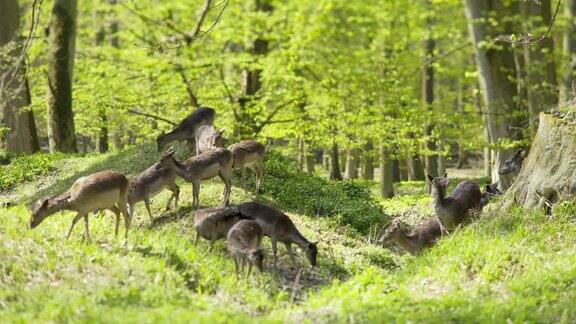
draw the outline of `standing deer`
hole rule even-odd
[[[293,263],[296,264],[296,260],[291,245],[293,243],[299,246],[306,254],[312,266],[316,266],[317,252],[317,242],[310,242],[297,230],[294,224],[288,216],[277,210],[266,205],[256,202],[247,202],[238,205],[238,209],[242,217],[255,220],[262,228],[265,235],[271,238],[272,248],[274,259],[274,266],[277,262],[277,242],[284,243]]]
[[[194,227],[196,231],[196,236],[195,243],[196,245],[200,237],[213,242],[220,239],[226,238],[229,231],[237,222],[241,220],[241,216],[237,207],[235,206],[231,206],[227,207],[220,207],[208,208],[199,210],[194,213]]]
[[[193,185],[193,209],[199,208],[199,194],[201,181],[212,178],[218,175],[225,184],[222,205],[229,205],[229,200],[231,189],[231,176],[233,160],[232,154],[227,149],[219,148],[215,148],[204,153],[190,158],[182,163],[179,162],[173,157],[174,151],[168,152],[160,161],[161,166],[169,168],[182,178]]]
[[[481,204],[480,202],[481,208],[482,208],[488,204],[491,199],[495,196],[501,195],[502,194],[500,190],[498,188],[498,182],[492,184],[486,185],[484,190],[481,195]]]
[[[224,147],[224,139],[222,135],[224,131],[218,131],[211,125],[202,125],[197,129],[195,133],[196,149],[196,154],[198,155],[207,151],[215,147]]]
[[[431,188],[432,206],[439,221],[444,230],[451,231],[455,229],[460,225],[465,225],[471,221],[471,217],[470,212],[473,210],[480,211],[481,193],[477,184],[469,181],[461,181],[458,185],[452,192],[450,196],[446,196],[446,190],[450,181],[447,177],[447,172],[443,176],[434,178],[429,175],[428,178],[431,184]]]
[[[54,197],[40,200],[31,206],[32,216],[30,222],[30,228],[35,228],[47,217],[59,211],[66,210],[77,211],[67,235],[67,239],[71,234],[73,229],[78,220],[84,217],[86,233],[86,240],[90,241],[88,213],[106,209],[111,210],[116,216],[116,220],[115,235],[118,235],[121,212],[125,220],[125,237],[127,238],[131,220],[130,216],[127,209],[127,200],[129,188],[129,184],[127,178],[121,173],[113,171],[102,171],[91,175],[79,178],[68,191]]]
[[[161,166],[159,161],[155,163],[130,181],[130,189],[128,197],[129,211],[132,219],[136,203],[143,201],[151,219],[152,219],[152,215],[150,207],[150,198],[156,195],[164,188],[171,190],[172,194],[167,203],[166,210],[169,210],[172,200],[175,200],[174,206],[177,213],[177,209],[179,196],[179,187],[176,183],[176,174],[169,168]]]
[[[408,233],[405,225],[400,218],[395,218],[379,240],[379,243],[394,242],[399,245],[405,250],[411,254],[416,255],[426,248],[429,248],[436,244],[437,240],[444,234],[438,219],[434,218],[423,223],[412,230]]]
[[[166,145],[173,141],[187,141],[189,145],[191,152],[193,152],[194,140],[195,131],[202,125],[212,125],[215,117],[215,113],[214,109],[207,107],[199,107],[193,112],[181,121],[171,132],[167,133],[162,132],[157,138],[158,152],[162,151]]]
[[[522,167],[523,161],[526,155],[526,150],[521,148],[517,150],[511,158],[505,161],[498,171],[498,172],[502,179],[502,186],[501,186],[503,190],[507,189],[512,184],[516,177],[519,173]]]
[[[263,269],[263,262],[264,256],[262,246],[261,247],[263,230],[257,222],[253,220],[241,220],[232,227],[228,233],[227,238],[227,247],[234,260],[237,278],[239,275],[239,271],[242,271],[247,263],[248,267],[246,277],[249,276],[253,265],[261,272]]]
[[[260,188],[261,180],[264,170],[263,163],[265,152],[265,146],[253,140],[245,140],[232,145],[228,148],[232,153],[234,157],[234,163],[233,168],[241,170],[242,184],[246,190],[245,179],[245,169],[248,167],[254,171],[256,178],[256,193],[258,193]]]

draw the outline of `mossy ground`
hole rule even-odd
[[[92,244],[83,242],[84,226],[78,225],[69,241],[62,238],[72,219],[70,212],[48,217],[35,231],[27,227],[30,215],[24,203],[64,190],[80,175],[111,168],[133,175],[158,158],[152,147],[142,146],[107,155],[73,156],[55,160],[48,172],[14,186],[0,195],[3,202],[12,202],[15,206],[0,208],[0,316],[3,322],[53,321],[62,322],[195,322],[252,321],[295,322],[305,321],[342,322],[370,321],[429,322],[461,321],[472,322],[574,322],[576,318],[576,207],[566,203],[550,218],[539,211],[527,212],[516,208],[504,213],[493,207],[472,225],[442,240],[435,248],[418,257],[409,256],[393,246],[382,247],[372,244],[370,234],[394,216],[401,215],[413,224],[429,216],[428,198],[420,193],[423,183],[401,183],[397,189],[398,196],[385,202],[366,194],[361,188],[375,189],[375,183],[335,185],[324,180],[308,179],[299,192],[296,183],[305,177],[286,164],[286,172],[271,170],[287,162],[279,158],[269,166],[269,185],[259,197],[238,187],[233,188],[232,203],[258,198],[285,209],[307,238],[320,241],[319,267],[312,269],[300,252],[298,261],[304,270],[297,286],[293,283],[298,270],[291,265],[283,247],[279,247],[280,263],[275,269],[267,257],[263,274],[238,281],[224,243],[219,241],[211,251],[206,241],[194,246],[190,206],[191,194],[190,185],[182,182],[180,217],[173,211],[162,211],[170,193],[164,192],[153,199],[154,220],[149,219],[143,206],[139,204],[128,242],[114,238],[112,214],[91,218]],[[217,205],[223,188],[219,180],[203,182],[200,199],[203,206]],[[305,186],[324,191],[313,198]],[[331,215],[338,205],[347,206],[348,211]],[[303,208],[289,198],[294,196],[307,205]],[[382,211],[381,223],[372,214]],[[361,221],[350,220],[356,210]],[[265,239],[266,251],[270,251],[269,240]]]

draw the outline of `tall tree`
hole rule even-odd
[[[334,142],[330,150],[329,169],[329,173],[330,179],[335,180],[343,180],[342,175],[340,170],[339,159],[339,151],[338,144]]]
[[[432,110],[434,99],[434,68],[432,63],[434,56],[435,41],[432,34],[432,5],[430,0],[426,0],[427,13],[426,22],[426,28],[424,45],[425,45],[423,62],[422,67],[422,103],[425,110],[428,111]],[[424,156],[425,174],[433,177],[437,176],[438,165],[437,161],[438,155],[434,153],[437,149],[435,140],[432,137],[432,131],[435,125],[431,122],[428,122],[425,126],[424,131],[426,151]],[[429,182],[426,182],[427,187]]]
[[[501,140],[510,137],[509,126],[512,112],[515,106],[513,98],[516,92],[516,87],[514,83],[515,71],[509,69],[514,67],[513,53],[508,45],[501,46],[491,42],[494,37],[503,32],[510,34],[510,28],[507,24],[505,17],[509,16],[512,11],[499,0],[478,1],[474,0],[463,0],[466,18],[470,35],[474,48],[479,80],[485,106],[486,121],[485,126],[488,131],[490,143],[496,147],[492,165],[492,182],[499,181],[498,169],[503,162],[510,157],[511,152],[500,147]],[[486,24],[492,19],[496,19],[504,26],[505,30],[495,30]]]
[[[17,0],[2,0],[0,4],[0,140],[0,147],[12,152],[21,153],[31,153],[39,150],[39,146],[33,112],[27,108],[31,103],[30,93],[24,60],[23,45],[19,36],[20,20],[20,13]]]
[[[563,49],[564,63],[562,77],[562,81],[560,89],[560,101],[565,102],[573,99],[576,95],[576,20],[575,22],[576,14],[576,0],[567,0],[565,11],[567,25],[563,35]]]
[[[77,151],[72,103],[72,90],[75,47],[77,4],[77,0],[55,0],[53,5],[51,18],[49,26],[48,80],[48,134],[50,151],[73,152]]]
[[[380,148],[380,194],[382,198],[392,198],[394,195],[393,184],[392,171],[392,167],[390,155],[388,150],[382,142]]]

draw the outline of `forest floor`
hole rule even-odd
[[[0,317],[3,322],[53,321],[58,322],[221,322],[225,321],[324,322],[390,321],[435,322],[455,321],[476,322],[575,322],[576,317],[576,207],[572,204],[558,205],[553,216],[516,209],[503,213],[494,202],[474,224],[443,239],[437,246],[417,258],[394,247],[373,244],[377,231],[393,217],[401,216],[413,225],[431,216],[428,197],[423,193],[423,182],[404,182],[396,185],[396,198],[383,201],[376,197],[377,182],[335,184],[300,173],[284,159],[267,161],[263,195],[257,196],[238,187],[233,187],[232,202],[237,203],[251,199],[259,199],[284,209],[307,238],[319,241],[319,265],[312,269],[302,253],[298,253],[302,272],[298,283],[294,283],[298,270],[291,264],[283,247],[279,248],[280,264],[273,268],[269,252],[264,273],[237,281],[233,265],[222,240],[210,251],[207,241],[194,245],[190,203],[192,186],[182,182],[180,216],[173,211],[162,211],[170,193],[164,192],[153,199],[154,220],[150,220],[143,205],[139,204],[127,246],[122,238],[114,239],[112,214],[91,218],[92,244],[83,242],[84,227],[78,225],[69,240],[62,239],[72,219],[70,212],[52,215],[33,231],[28,228],[30,213],[24,203],[64,190],[81,175],[105,169],[117,169],[131,176],[154,162],[158,157],[151,146],[141,146],[120,152],[102,155],[38,157],[2,168],[0,202],[12,202],[11,206],[0,208]],[[219,179],[202,183],[200,198],[202,206],[212,206],[218,203],[223,187]],[[375,211],[379,213],[380,221],[365,216]],[[290,179],[313,179],[300,185]],[[340,215],[331,215],[338,208],[347,208]],[[270,251],[269,240],[265,239],[266,252]],[[313,187],[317,194],[308,192]]]

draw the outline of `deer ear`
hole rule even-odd
[[[41,207],[44,208],[48,207],[49,201],[48,199],[45,199],[42,203]]]
[[[519,159],[523,160],[526,154],[526,150],[525,149],[521,149],[521,150],[518,157],[519,157]]]
[[[448,177],[447,172],[445,172],[442,177],[447,178]]]
[[[427,177],[431,183],[434,179],[435,178],[430,175],[427,175]]]

